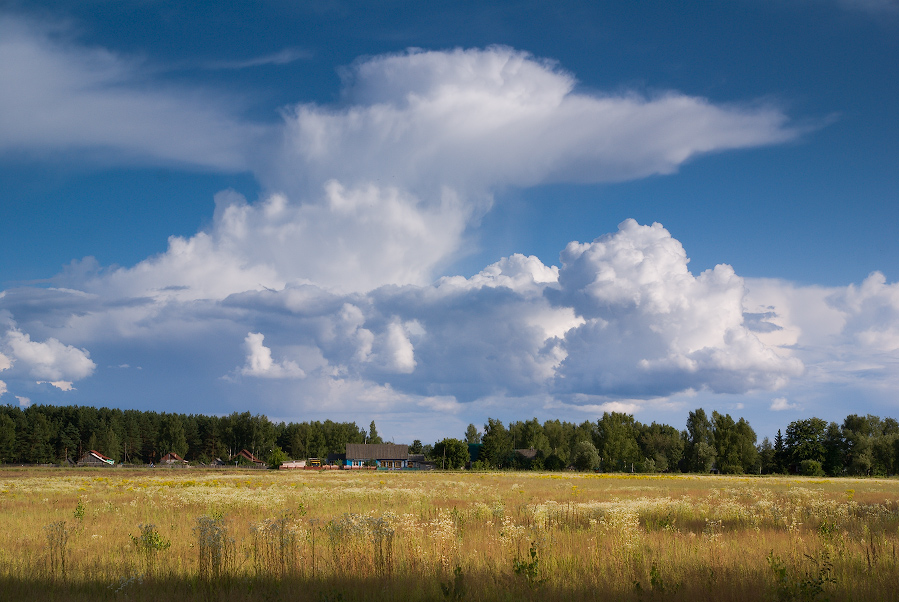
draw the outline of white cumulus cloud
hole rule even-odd
[[[560,370],[558,382],[561,389],[602,394],[661,396],[694,388],[732,393],[758,389],[776,389],[804,370],[801,361],[762,343],[743,323],[744,282],[728,265],[719,265],[695,277],[687,268],[688,259],[682,245],[659,224],[645,227],[626,219],[615,233],[601,237],[591,243],[570,243],[561,256],[560,290],[551,296],[558,305],[569,305],[587,321],[565,335],[566,358]]]
[[[784,397],[780,397],[773,399],[769,409],[773,411],[783,411],[800,409],[799,404],[790,403],[788,399]]]
[[[288,360],[277,362],[273,360],[271,350],[263,344],[264,335],[260,333],[248,333],[244,343],[247,354],[245,367],[241,370],[241,374],[249,376],[268,378],[305,378],[305,373],[295,362]]]
[[[74,390],[73,382],[69,381],[37,381],[37,384],[49,384],[63,391],[69,391]]]
[[[477,195],[505,185],[526,186],[555,181],[619,181],[674,171],[688,159],[703,153],[775,143],[794,137],[783,113],[773,107],[752,108],[716,105],[705,99],[672,92],[649,98],[633,93],[604,94],[577,92],[575,77],[550,62],[507,47],[442,51],[415,50],[361,60],[346,72],[345,109],[302,104],[288,115],[279,171],[270,174],[269,180],[284,188],[302,190],[333,178],[348,184],[373,182],[401,183],[420,193],[446,186]]]
[[[1,340],[17,370],[34,378],[52,381],[79,380],[90,376],[96,367],[87,350],[64,344],[55,338],[51,337],[42,342],[32,341],[30,335],[15,328],[9,328]]]

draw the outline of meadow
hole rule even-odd
[[[899,480],[509,472],[259,471],[180,469],[0,469],[0,600],[304,600],[327,601],[382,600],[768,600],[896,600],[899,590],[896,544],[899,537]]]

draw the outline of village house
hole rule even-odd
[[[250,462],[256,466],[261,467],[265,465],[265,462],[256,457],[256,456],[247,450],[243,448],[241,451],[231,457],[231,462],[239,461],[242,459]]]
[[[160,459],[159,464],[172,465],[183,464],[187,464],[189,463],[174,452],[169,452]]]
[[[377,468],[390,469],[401,469],[409,467],[409,460],[408,445],[384,444],[346,444],[345,468],[359,468],[373,463]]]
[[[77,463],[78,466],[114,466],[115,462],[114,460],[94,450],[90,450],[82,456],[80,460]]]

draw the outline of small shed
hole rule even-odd
[[[78,466],[112,466],[116,463],[114,460],[94,450],[90,450],[82,456],[80,460],[77,463]]]
[[[282,463],[279,467],[279,469],[301,469],[306,467],[306,460],[290,460]]]
[[[413,469],[422,470],[433,470],[437,465],[433,462],[426,461],[424,454],[409,454],[408,459],[408,467]]]

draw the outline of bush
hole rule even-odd
[[[560,471],[564,470],[567,466],[566,462],[559,456],[555,454],[552,454],[546,458],[544,462],[544,469],[550,471]]]
[[[800,471],[802,475],[816,477],[825,476],[825,473],[820,462],[813,460],[803,460],[800,465]]]

